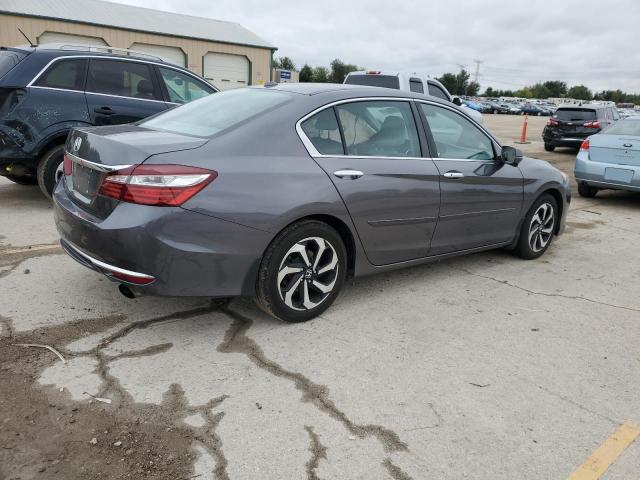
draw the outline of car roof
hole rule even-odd
[[[567,109],[575,110],[580,109],[592,110],[597,109],[611,108],[612,107],[608,105],[598,104],[566,104],[558,107],[558,110]]]

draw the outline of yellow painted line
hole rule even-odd
[[[569,476],[567,480],[597,480],[604,474],[609,467],[640,434],[640,425],[636,425],[629,423],[625,423],[618,428],[613,434],[606,439],[604,443],[589,456],[582,465]]]
[[[57,244],[52,244],[36,245],[28,247],[24,247],[9,249],[0,249],[0,255],[10,255],[23,253],[28,252],[44,251],[49,250],[53,250],[61,248],[59,243],[55,243]]]

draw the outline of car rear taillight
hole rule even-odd
[[[158,206],[179,206],[195,195],[219,175],[216,171],[193,167],[177,165],[151,165],[143,164],[112,172],[105,177],[100,187],[99,194],[126,202],[138,204]]]
[[[601,123],[598,121],[589,121],[584,124],[584,127],[589,128],[595,128],[600,129],[601,127]]]
[[[589,151],[589,149],[590,143],[588,138],[582,142],[580,149],[582,151]]]
[[[558,125],[558,121],[552,118],[550,118],[547,122],[547,126],[556,126]]]
[[[372,71],[366,71],[366,75],[380,75],[381,73],[381,71],[376,71],[370,70]]]
[[[65,153],[63,159],[63,175],[68,176],[72,175],[72,161],[68,154]]]

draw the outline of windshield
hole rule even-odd
[[[374,86],[388,88],[399,89],[400,87],[398,77],[389,75],[349,75],[345,81],[346,84],[351,84],[369,86]]]
[[[559,120],[571,122],[580,122],[596,120],[597,118],[596,111],[591,109],[568,109],[564,108],[562,109],[558,109],[553,117]]]
[[[6,74],[24,58],[26,54],[14,51],[0,50],[0,78]]]
[[[290,99],[289,95],[267,89],[242,88],[214,94],[173,109],[142,122],[138,124],[147,128],[168,131],[181,134],[203,137],[209,137],[213,135],[280,105]]]
[[[638,118],[620,120],[608,128],[603,133],[614,135],[636,136],[640,136],[640,117],[636,117]]]

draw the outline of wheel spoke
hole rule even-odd
[[[318,246],[318,250],[314,259],[313,266],[314,269],[317,269],[318,265],[319,262],[322,256],[327,249],[328,248],[326,243],[322,238],[318,238],[316,239],[315,239]]]
[[[316,303],[311,301],[309,297],[309,293],[308,282],[304,282],[303,287],[304,295],[303,306],[308,309],[311,309],[318,305],[319,302]]]
[[[300,243],[297,243],[289,252],[290,254],[294,253],[298,253],[301,257],[305,265],[305,266],[310,267],[311,263],[308,257],[306,246]]]
[[[285,266],[279,271],[278,276],[278,285],[280,285],[285,277],[288,275],[295,273],[299,273],[303,271],[303,267],[293,267]]]
[[[333,252],[331,261],[329,263],[318,270],[317,269],[317,274],[320,275],[335,269],[337,265],[338,261],[338,260],[337,256],[335,252]]]
[[[286,292],[284,299],[285,303],[290,307],[293,308],[297,308],[293,305],[292,301],[292,298],[299,286],[303,279],[303,278],[304,277],[300,276],[299,277]]]
[[[324,284],[318,281],[319,280],[314,280],[312,281],[312,285],[324,294],[327,294],[331,292],[336,282],[337,277],[328,284]]]

